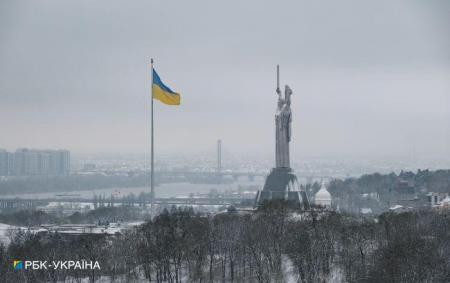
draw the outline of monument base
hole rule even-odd
[[[255,205],[260,206],[264,201],[278,200],[282,200],[287,201],[296,205],[300,205],[300,207],[307,209],[309,208],[309,202],[306,193],[303,191],[299,190],[299,186],[296,175],[291,168],[283,167],[279,167],[277,168],[273,168],[268,176],[267,176],[263,190],[257,192],[256,201]]]

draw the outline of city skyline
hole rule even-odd
[[[36,176],[40,175],[57,176],[66,176],[70,174],[70,152],[67,150],[42,150],[34,149],[20,148],[13,152],[10,152],[0,149],[0,176]]]
[[[412,1],[365,3],[357,1],[329,2],[327,6],[307,2],[289,1],[258,6],[256,2],[241,3],[242,9],[236,10],[230,5],[213,5],[200,1],[189,3],[166,3],[138,2],[125,6],[115,3],[79,1],[65,4],[51,1],[43,3],[2,2],[0,32],[3,43],[0,48],[1,67],[0,114],[1,148],[12,150],[17,147],[40,148],[66,148],[76,153],[149,153],[150,112],[149,57],[155,57],[155,66],[168,83],[182,94],[183,100],[180,108],[169,108],[156,104],[156,154],[214,152],[215,142],[220,137],[230,152],[269,156],[273,151],[273,104],[275,100],[275,64],[281,64],[281,83],[290,85],[293,90],[293,156],[406,156],[428,157],[450,155],[449,54],[450,41],[447,35],[450,28],[450,22],[445,12],[449,10],[450,3],[442,1]],[[254,21],[247,22],[250,14]],[[164,21],[169,16],[174,20]]]

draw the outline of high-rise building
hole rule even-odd
[[[37,175],[68,175],[70,171],[70,152],[66,150],[39,150],[22,148],[16,150],[13,154],[5,151],[0,151],[0,175],[30,176]],[[5,165],[7,169],[4,169]]]
[[[58,150],[54,151],[47,151],[50,156],[50,160],[49,171],[54,175],[68,175],[70,171],[70,152],[67,150]]]
[[[22,148],[24,149],[17,149],[15,153],[14,154],[14,159],[13,170],[12,175],[19,176],[29,175],[27,163],[28,165],[29,161],[28,149]]]
[[[7,151],[2,149],[0,149],[0,176],[5,176],[9,175],[9,156]]]

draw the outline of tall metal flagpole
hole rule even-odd
[[[155,195],[154,186],[154,108],[153,87],[153,58],[151,58],[151,90],[152,88],[151,95],[151,146],[151,216],[153,219],[154,213],[154,199]]]

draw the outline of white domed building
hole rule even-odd
[[[315,204],[318,205],[326,207],[331,207],[331,203],[332,201],[331,195],[328,191],[326,187],[324,181],[319,191],[315,194]]]

